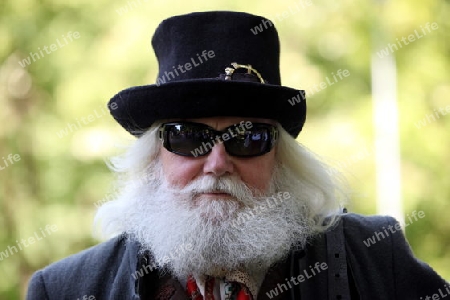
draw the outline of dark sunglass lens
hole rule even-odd
[[[239,134],[228,142],[225,142],[226,148],[231,155],[243,157],[259,156],[269,151],[271,141],[270,136],[270,132],[268,127],[255,127],[244,132],[246,133]]]
[[[171,151],[177,154],[188,156],[194,156],[195,152],[195,149],[202,147],[202,143],[208,135],[207,129],[201,127],[194,124],[177,124],[175,125],[168,125],[167,140]]]

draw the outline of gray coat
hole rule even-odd
[[[338,225],[328,232],[317,237],[303,250],[292,250],[287,258],[270,269],[266,276],[258,295],[258,299],[404,299],[424,299],[428,296],[450,294],[450,286],[426,264],[415,258],[402,232],[393,230],[397,221],[390,217],[373,216],[369,217],[355,214],[344,214]],[[57,262],[35,273],[30,281],[27,300],[126,299],[187,299],[183,288],[177,280],[155,268],[150,263],[151,259],[148,255],[138,254],[139,245],[125,236],[120,236]],[[373,243],[369,244],[367,238],[372,238]]]

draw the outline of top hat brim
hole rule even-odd
[[[254,82],[232,81],[227,81],[220,79],[190,79],[192,80],[174,81],[159,85],[155,84],[128,88],[118,93],[109,101],[108,106],[112,115],[118,123],[134,136],[141,136],[156,120],[175,119],[183,119],[222,116],[233,116],[245,118],[266,118],[278,121],[285,130],[293,137],[297,137],[303,126],[306,116],[306,104],[304,91],[278,85],[264,84]]]

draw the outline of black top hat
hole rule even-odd
[[[279,44],[278,35],[273,23],[262,17],[240,12],[218,11],[214,12],[200,12],[168,18],[159,25],[152,39],[152,43],[159,65],[159,73],[155,84],[128,88],[115,95],[108,104],[112,116],[128,131],[138,137],[157,120],[166,119],[177,119],[222,116],[255,117],[273,119],[279,122],[293,137],[297,137],[303,126],[306,116],[305,91],[281,86],[279,66]],[[294,105],[290,104],[294,98],[301,101]]]

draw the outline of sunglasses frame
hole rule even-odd
[[[192,122],[186,121],[180,121],[176,122],[170,122],[161,124],[158,131],[159,138],[162,142],[163,146],[170,152],[181,156],[192,157],[205,156],[209,154],[216,143],[213,137],[208,141],[201,141],[202,143],[207,142],[213,142],[213,146],[208,149],[204,147],[206,151],[201,154],[194,155],[190,152],[196,149],[190,150],[189,149],[189,153],[184,153],[174,150],[171,146],[168,138],[168,134],[170,131],[170,127],[177,125],[194,125],[200,127],[200,128],[209,130],[211,133],[210,137],[213,136],[217,137],[218,136],[222,137],[223,134],[229,133],[229,129],[237,128],[239,126],[236,124],[227,127],[222,130],[217,130],[203,123]],[[244,129],[240,127],[241,130],[250,131],[254,128],[262,127],[266,128],[269,136],[267,145],[263,151],[255,155],[238,155],[230,153],[227,146],[229,142],[234,140],[234,137],[227,140],[222,140],[218,143],[223,143],[226,151],[230,156],[236,157],[249,158],[254,157],[261,156],[271,151],[275,146],[279,136],[278,128],[274,125],[267,123],[257,123],[252,122],[252,128],[248,129]]]

